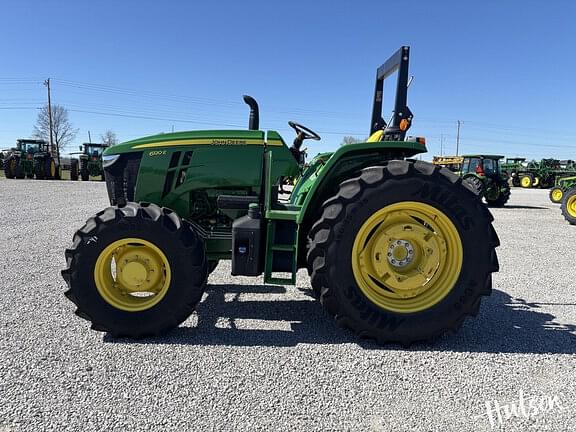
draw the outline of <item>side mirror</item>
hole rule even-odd
[[[83,146],[79,146],[79,150],[82,151],[83,150]]]

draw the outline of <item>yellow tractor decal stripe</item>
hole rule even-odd
[[[161,142],[157,142],[137,145],[132,148],[134,149],[168,147],[177,146],[200,145],[228,146],[239,145],[264,145],[264,141],[259,139],[233,139],[223,138],[225,139],[212,138],[208,139],[204,138],[198,139],[176,140]],[[269,146],[281,146],[282,142],[279,140],[271,140],[266,144]]]

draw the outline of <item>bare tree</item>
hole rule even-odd
[[[359,139],[352,136],[344,136],[342,141],[341,145],[353,144],[363,142],[366,140]]]
[[[108,129],[105,133],[100,135],[101,141],[103,143],[109,146],[117,145],[118,141],[116,134],[112,131]]]
[[[73,128],[68,116],[68,111],[63,106],[52,104],[52,111],[53,147],[52,151],[54,152],[58,149],[62,153],[65,148],[73,141],[77,134],[78,129]],[[36,125],[34,126],[33,135],[37,138],[50,142],[50,126],[48,105],[45,105],[38,114]]]

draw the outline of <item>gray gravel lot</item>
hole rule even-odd
[[[576,228],[564,222],[557,205],[550,203],[546,191],[513,189],[509,207],[492,211],[502,244],[498,251],[502,271],[494,277],[494,294],[484,301],[478,318],[467,321],[458,334],[446,336],[432,344],[421,344],[405,349],[394,345],[382,348],[358,341],[348,333],[339,329],[310,296],[307,272],[300,272],[297,287],[264,286],[261,278],[230,278],[227,262],[220,265],[210,278],[208,291],[197,312],[182,327],[162,338],[138,341],[116,340],[89,329],[88,323],[73,315],[74,307],[63,295],[64,283],[58,271],[64,266],[63,252],[75,232],[89,216],[108,205],[104,184],[0,179],[0,431],[66,430],[175,430],[298,430],[479,431],[491,429],[484,402],[491,400],[504,404],[519,400],[519,391],[526,396],[559,396],[561,404],[530,419],[514,418],[504,421],[502,430],[567,431],[576,429]]]

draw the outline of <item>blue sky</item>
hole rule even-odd
[[[45,102],[46,94],[42,81],[50,76],[53,81],[53,102],[68,107],[73,125],[80,129],[75,143],[87,142],[89,130],[94,140],[107,129],[113,130],[122,141],[162,131],[246,127],[248,110],[241,100],[242,93],[254,96],[261,106],[261,128],[279,130],[288,142],[294,136],[285,123],[292,119],[320,132],[323,140],[309,145],[309,153],[337,148],[344,135],[367,136],[375,69],[402,44],[411,45],[411,74],[415,76],[409,95],[409,105],[415,116],[411,134],[428,137],[429,156],[440,153],[440,137],[444,134],[444,154],[455,152],[456,120],[462,120],[461,152],[488,152],[533,158],[551,157],[576,159],[576,73],[576,3],[572,1],[423,1],[401,2],[369,1],[219,1],[205,2],[175,1],[52,1],[5,1],[0,20],[0,148],[4,148],[31,134],[38,108]]]

